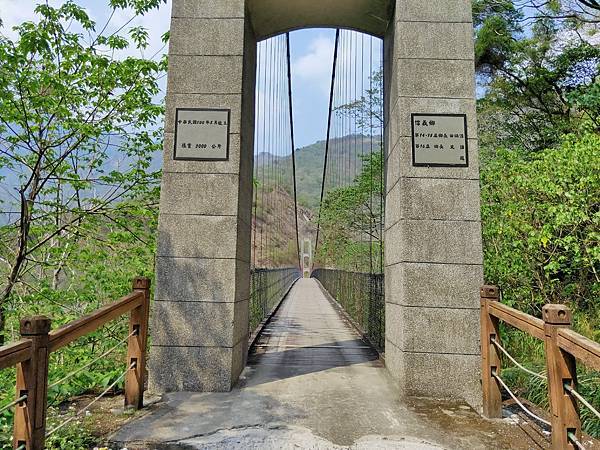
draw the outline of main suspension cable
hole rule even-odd
[[[299,234],[298,211],[297,186],[296,170],[295,147],[294,125],[293,114],[292,84],[291,69],[290,34],[286,33],[287,68],[289,112],[289,120],[291,144],[292,156],[293,191],[294,197],[294,206],[296,235],[296,241],[298,260],[298,267],[301,268],[300,253]]]
[[[333,106],[335,87],[338,53],[338,49],[340,34],[340,29],[337,29],[336,32],[333,61],[332,78],[329,103],[329,110],[326,142],[324,159],[322,181],[320,199],[315,246],[314,253],[316,255],[318,250],[321,219],[321,211],[323,203],[327,170],[327,166],[330,144],[331,130],[333,111]]]

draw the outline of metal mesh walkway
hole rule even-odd
[[[291,291],[287,300],[264,330],[257,344],[255,353],[251,356],[250,365],[261,366],[261,371],[271,371],[270,367],[274,366],[272,376],[287,377],[295,374],[329,369],[357,364],[363,364],[370,367],[382,367],[377,354],[372,348],[363,342],[357,332],[343,320],[336,309],[325,297],[315,279],[300,279]]]

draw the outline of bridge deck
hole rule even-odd
[[[501,422],[486,422],[465,405],[413,399],[401,402],[393,381],[388,375],[376,352],[363,342],[353,327],[344,320],[313,279],[302,279],[297,282],[273,319],[264,331],[237,387],[228,393],[170,393],[145,416],[129,424],[114,436],[113,440],[130,448],[163,448],[288,449],[297,448],[326,449],[347,446],[366,449],[501,448],[535,448],[518,427]]]

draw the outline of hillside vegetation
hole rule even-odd
[[[323,167],[326,145],[326,141],[319,141],[313,144],[296,150],[296,177],[299,204],[313,211],[317,211],[319,206],[323,173]],[[330,148],[330,160],[334,165],[336,161],[343,161],[349,165],[349,170],[343,173],[343,181],[350,183],[361,171],[363,162],[357,149],[367,154],[373,151],[379,151],[380,141],[375,140],[372,145],[370,138],[358,135],[354,135],[331,140]],[[286,179],[291,179],[290,160],[291,156],[275,158],[271,155],[260,153],[254,160],[259,171],[261,166],[272,161],[277,165],[281,164],[284,168]]]

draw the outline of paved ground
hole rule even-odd
[[[323,293],[315,279],[300,279],[261,337],[238,386],[231,393],[183,393],[169,394],[144,417],[126,425],[112,440],[130,448],[179,449],[397,449],[462,449],[541,448],[528,439],[520,427],[501,421],[489,422],[482,419],[466,405],[435,402],[430,400],[411,399],[401,402],[392,381],[375,352],[362,341],[357,333],[342,317]]]

